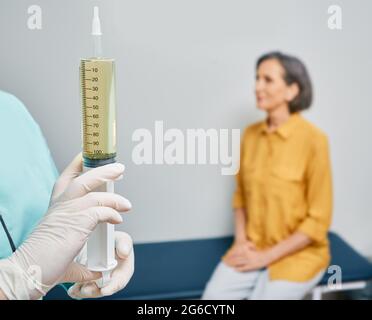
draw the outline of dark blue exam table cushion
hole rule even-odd
[[[220,238],[152,243],[138,244],[134,245],[135,255],[135,271],[131,280],[125,289],[114,295],[103,299],[161,299],[194,298],[200,297],[207,282],[220,259],[232,243],[233,238],[229,236]],[[330,232],[329,236],[331,247],[331,265],[339,265],[342,270],[342,283],[346,282],[372,279],[372,264],[335,233]],[[56,288],[49,293],[47,299],[66,299],[66,295],[61,288]],[[326,273],[320,284],[326,284],[332,273]]]

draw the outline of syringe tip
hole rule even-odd
[[[94,18],[98,18],[99,20],[99,10],[98,6],[94,6]]]
[[[101,30],[101,28],[99,16],[99,10],[98,6],[95,6],[94,9],[94,14],[92,22],[92,35],[102,35]]]

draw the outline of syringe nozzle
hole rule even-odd
[[[99,9],[96,5],[94,8],[94,18],[100,19],[99,18]]]
[[[94,12],[92,24],[92,35],[102,35],[101,30],[101,26],[99,16],[99,9],[96,5],[94,8]]]

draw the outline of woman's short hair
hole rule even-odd
[[[267,60],[272,59],[276,59],[282,66],[285,71],[284,80],[288,86],[296,82],[299,87],[299,93],[293,100],[289,102],[289,109],[291,113],[307,109],[311,106],[313,95],[312,84],[309,75],[305,66],[298,58],[277,51],[273,52],[270,52],[263,55],[257,60],[256,67],[256,71],[261,63]]]

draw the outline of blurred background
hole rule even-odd
[[[15,95],[22,100],[43,131],[58,169],[62,170],[81,149],[81,110],[79,92],[79,58],[92,56],[90,33],[93,5],[99,5],[103,36],[103,44],[105,55],[116,59],[118,159],[126,165],[125,179],[116,184],[116,191],[131,200],[134,207],[120,228],[130,233],[136,243],[144,243],[224,236],[232,234],[233,222],[231,198],[235,185],[234,176],[222,176],[219,165],[137,165],[132,162],[132,149],[137,143],[132,141],[132,133],[138,128],[145,128],[154,133],[154,121],[164,121],[164,129],[177,128],[184,132],[189,128],[242,128],[263,118],[264,114],[256,110],[254,93],[255,61],[261,54],[271,50],[278,50],[298,56],[307,66],[313,81],[315,96],[313,107],[303,114],[328,134],[330,140],[334,183],[334,215],[332,229],[342,235],[346,240],[367,257],[372,257],[372,248],[370,200],[372,196],[372,151],[370,142],[372,51],[370,32],[371,1],[321,0],[306,1],[286,0],[277,1],[259,0],[201,0],[145,0],[127,1],[111,0],[99,1],[83,0],[47,1],[1,0],[0,5],[0,35],[2,42],[0,53],[0,88]],[[38,4],[42,10],[42,30],[31,30],[27,28],[28,6]],[[342,8],[342,30],[328,29],[328,6],[336,4]]]

